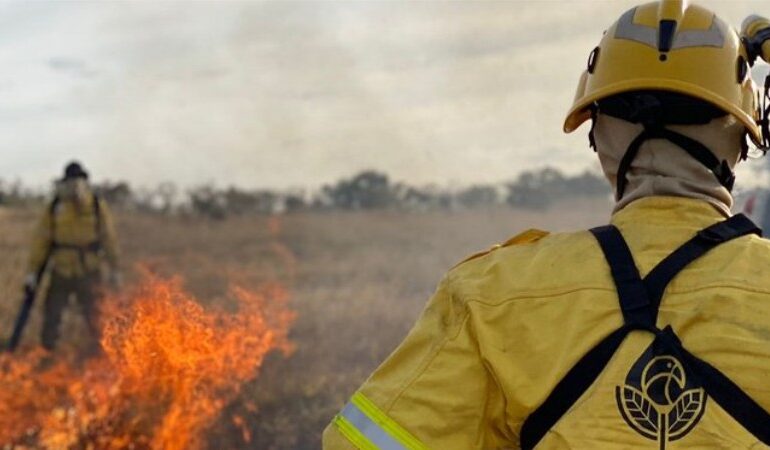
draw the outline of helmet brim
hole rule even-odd
[[[723,98],[697,85],[676,80],[656,79],[632,79],[608,85],[589,94],[574,103],[567,116],[563,125],[564,133],[570,133],[591,118],[590,106],[601,99],[622,93],[643,90],[660,90],[669,91],[686,95],[708,102],[730,114],[745,125],[752,140],[756,143],[761,143],[761,131],[754,118],[737,106]]]

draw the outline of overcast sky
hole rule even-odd
[[[0,2],[0,178],[44,187],[71,158],[81,159],[98,179],[124,179],[143,186],[168,180],[186,186],[209,182],[247,187],[312,187],[369,167],[384,170],[397,179],[418,183],[463,184],[507,180],[523,170],[550,164],[571,172],[593,166],[593,153],[586,147],[586,127],[571,135],[561,134],[561,123],[590,50],[597,44],[605,28],[636,1],[614,0],[492,2]],[[769,1],[701,1],[737,26],[748,13],[770,14]]]

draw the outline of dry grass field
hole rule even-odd
[[[406,334],[443,273],[464,256],[490,246],[528,228],[538,227],[554,231],[584,228],[606,222],[610,205],[599,200],[577,204],[558,205],[541,212],[516,211],[505,208],[493,211],[421,213],[371,212],[349,213],[307,213],[274,217],[235,218],[219,221],[122,214],[117,216],[128,286],[137,279],[137,263],[161,275],[180,274],[187,288],[206,306],[217,302],[231,281],[246,286],[279,281],[289,290],[291,308],[298,313],[289,335],[296,349],[288,358],[276,351],[268,356],[258,377],[244,386],[236,400],[229,403],[217,423],[209,429],[203,448],[318,449],[321,431],[351,393]],[[19,301],[28,241],[37,211],[0,210],[0,340],[8,338]],[[81,318],[70,308],[63,324],[62,347],[76,347],[83,337]],[[22,345],[29,347],[37,344],[41,312],[37,304]],[[243,443],[243,433],[249,434],[250,444]],[[231,417],[244,418],[239,426]]]

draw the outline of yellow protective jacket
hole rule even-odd
[[[409,335],[353,396],[324,432],[323,446],[325,450],[395,448],[453,450],[518,448],[522,423],[549,395],[556,385],[586,352],[624,323],[613,278],[596,239],[587,231],[551,234],[531,229],[490,251],[468,260],[448,272]],[[717,367],[767,412],[770,404],[770,243],[752,234],[723,244],[690,264],[667,286],[656,324],[661,328],[670,324],[688,351]],[[693,400],[685,412],[679,410],[668,415],[688,422],[677,425],[680,435],[662,442],[642,434],[650,413],[650,398],[637,399],[638,410],[623,412],[617,394],[627,387],[628,378],[654,340],[650,332],[632,331],[588,390],[549,431],[536,448],[548,449],[705,448],[767,448],[708,397]],[[651,197],[638,200],[613,215],[611,222],[622,232],[642,276],[701,229],[725,218],[704,201],[670,197]],[[644,396],[656,381],[676,400],[689,400],[675,386],[685,382],[669,361],[659,361],[670,376],[655,377],[654,368],[642,375],[650,384],[636,387]]]
[[[41,267],[50,251],[50,265],[58,275],[68,278],[77,277],[98,272],[103,262],[107,262],[112,269],[117,269],[119,255],[113,217],[105,201],[95,196],[90,196],[81,209],[77,209],[73,202],[62,200],[56,201],[47,207],[37,226],[32,243],[29,262],[29,273],[34,273]],[[95,207],[95,201],[99,202],[98,208]]]

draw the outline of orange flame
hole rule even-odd
[[[288,292],[277,284],[266,285],[255,291],[236,286],[231,288],[230,297],[237,302],[237,312],[205,309],[184,289],[180,278],[159,278],[144,271],[141,283],[126,295],[108,297],[104,302],[101,346],[105,354],[86,361],[80,371],[72,360],[53,362],[42,349],[0,357],[0,446],[9,444],[18,449],[29,448],[66,449],[71,447],[101,449],[141,448],[171,450],[194,450],[200,447],[205,432],[217,419],[225,406],[237,398],[243,385],[257,376],[267,353],[277,348],[287,355],[293,350],[287,332],[296,315],[287,307]],[[243,417],[235,420],[246,442],[251,439]]]

